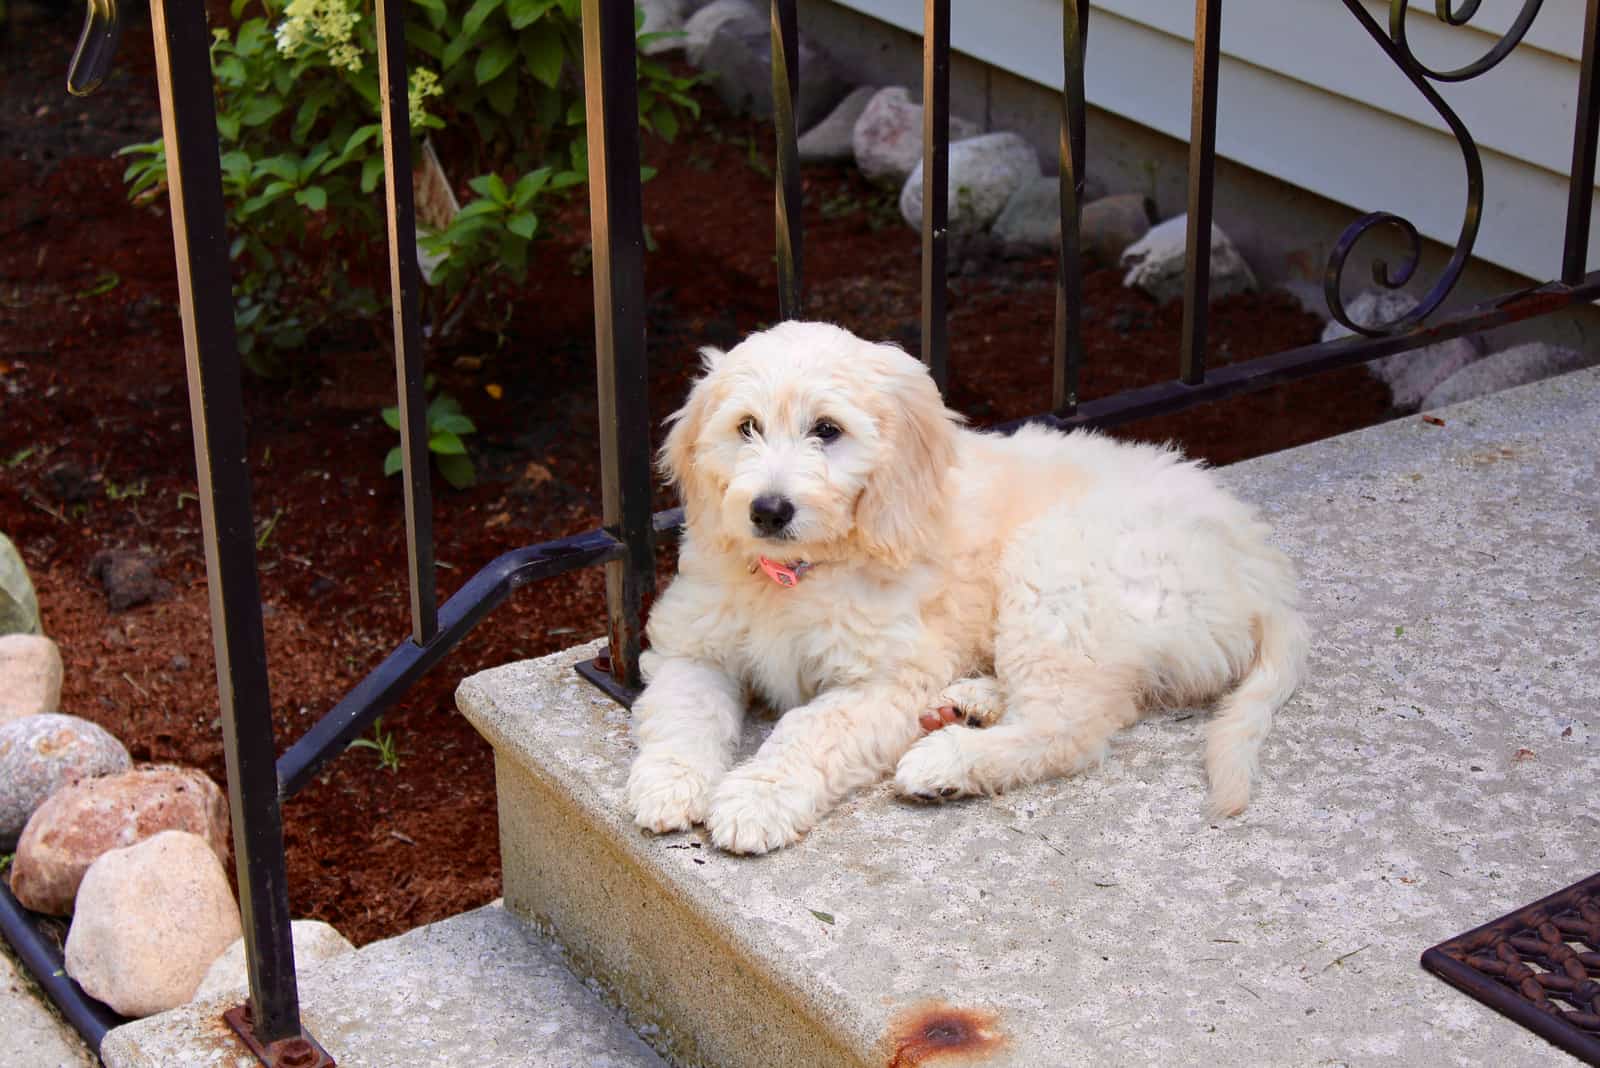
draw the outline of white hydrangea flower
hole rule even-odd
[[[308,48],[320,46],[328,50],[330,63],[353,72],[361,70],[364,62],[360,48],[352,39],[361,17],[349,0],[290,0],[284,10],[284,17],[275,30],[275,41],[279,53],[286,58],[294,58]]]
[[[426,68],[419,68],[411,72],[408,85],[408,104],[410,120],[414,124],[427,115],[426,102],[429,98],[442,95],[443,88],[438,75],[433,71]]]

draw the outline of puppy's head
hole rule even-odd
[[[715,540],[720,551],[747,556],[819,563],[865,554],[899,567],[928,551],[939,534],[947,472],[954,461],[956,416],[946,408],[922,364],[896,347],[868,343],[840,328],[822,323],[789,322],[752,336],[726,353],[703,349],[706,371],[672,422],[659,460],[664,474],[679,487],[691,530]]]

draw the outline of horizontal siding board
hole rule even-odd
[[[1427,236],[1453,245],[1459,233],[1465,186],[1461,153],[1441,120],[1336,0],[1225,0],[1217,151],[1227,158],[1362,211],[1387,210],[1407,217]],[[1481,258],[1534,278],[1556,274],[1564,219],[1577,69],[1550,37],[1582,14],[1578,0],[1548,0],[1528,42],[1488,76],[1444,90],[1478,142],[1484,159],[1487,199],[1477,253]],[[1099,0],[1092,8],[1085,92],[1095,106],[1184,141],[1188,140],[1193,5],[1166,0]],[[1060,0],[991,0],[983,4],[952,4],[952,39],[956,50],[1051,88],[1061,86]],[[1476,26],[1509,25],[1517,4],[1488,0],[1470,27],[1448,28],[1420,9],[1407,25],[1418,55],[1437,65],[1460,62],[1482,52],[1494,38]],[[836,0],[915,34],[921,31],[921,0]],[[1600,211],[1597,206],[1592,231],[1590,262],[1600,261]],[[1364,0],[1385,26],[1387,5]],[[1458,51],[1441,51],[1446,38]]]

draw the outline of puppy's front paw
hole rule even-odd
[[[936,802],[961,796],[986,792],[973,774],[974,760],[965,741],[974,733],[973,728],[952,726],[931,734],[917,742],[902,756],[895,773],[895,788],[903,796],[918,800]]]
[[[992,676],[981,676],[957,680],[941,692],[934,706],[920,715],[918,720],[924,729],[931,732],[955,723],[981,728],[990,726],[999,721],[1004,713],[1003,695],[996,679]]]
[[[729,852],[744,854],[766,853],[798,841],[814,820],[814,806],[805,789],[770,772],[735,772],[725,778],[715,792],[706,824],[714,845]]]
[[[630,771],[627,786],[628,804],[637,826],[656,833],[684,830],[706,819],[712,785],[707,777],[673,756],[647,754],[636,759]]]

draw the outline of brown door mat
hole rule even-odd
[[[1424,951],[1421,964],[1454,986],[1591,1065],[1600,1065],[1600,872],[1554,894]]]

